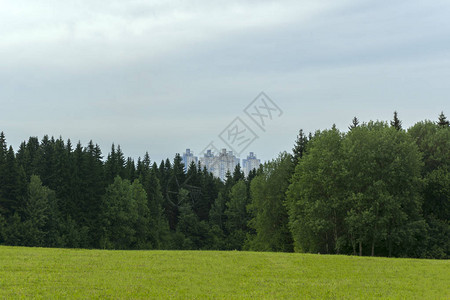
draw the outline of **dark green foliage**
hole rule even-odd
[[[123,153],[121,150],[120,146],[117,147],[117,151],[114,144],[112,144],[111,151],[108,155],[107,159],[105,163],[105,177],[108,184],[113,182],[116,176],[120,176],[121,178],[125,178],[125,161]]]
[[[441,112],[440,122],[438,124],[428,121],[418,123],[408,130],[408,134],[414,139],[423,156],[424,167],[422,169],[423,187],[422,191],[423,205],[423,214],[429,228],[428,235],[427,244],[424,251],[426,257],[443,258],[450,258],[450,177],[449,173],[450,169],[450,127],[445,124],[445,118]]]
[[[401,130],[402,128],[402,122],[398,119],[398,115],[397,111],[394,111],[394,115],[393,119],[390,123],[390,125],[396,129],[397,130]]]
[[[245,178],[243,171],[241,169],[239,164],[237,165],[236,165],[235,169],[234,169],[232,177],[234,182],[237,182],[241,180],[244,180]]]
[[[0,210],[3,210],[6,215],[12,215],[16,209],[20,206],[22,197],[24,196],[25,186],[25,177],[24,173],[17,165],[14,152],[11,146],[10,146],[4,157],[3,161],[1,165],[0,178]]]
[[[293,156],[294,166],[296,166],[301,158],[302,158],[306,150],[306,148],[308,141],[308,137],[303,133],[303,129],[300,129],[299,133],[296,140],[294,147],[292,150],[293,152]]]
[[[9,223],[4,232],[5,243],[13,245],[32,246],[62,246],[59,231],[59,219],[56,196],[54,192],[47,187],[43,186],[39,176],[32,175],[30,181],[24,203],[22,208],[9,218]]]
[[[225,210],[226,208],[225,199],[222,194],[223,193],[219,193],[213,204],[209,213],[209,218],[210,226],[213,230],[214,231],[214,235],[218,235],[222,236],[224,235],[225,223],[226,219]]]
[[[180,201],[183,203],[180,207],[180,211],[179,218],[177,226],[177,233],[181,238],[178,243],[180,243],[177,248],[181,249],[190,250],[195,250],[204,249],[208,248],[210,241],[209,231],[208,224],[204,221],[200,221],[197,215],[196,215],[188,201]],[[181,189],[179,196],[188,198],[188,190]]]
[[[169,228],[167,220],[166,221],[163,208],[164,200],[161,190],[160,182],[157,176],[157,168],[155,165],[150,170],[150,159],[148,153],[146,153],[142,162],[138,161],[137,174],[147,195],[147,205],[149,212],[147,237],[148,241],[148,246],[154,249],[160,249],[166,247],[169,241]]]
[[[352,120],[352,125],[351,123],[348,127],[349,130],[351,130],[357,127],[359,124],[360,123],[357,117],[355,116]]]
[[[256,176],[251,183],[251,202],[247,208],[252,216],[248,226],[255,230],[256,234],[249,239],[246,248],[249,250],[264,251],[293,251],[293,245],[292,237],[288,225],[288,215],[286,207],[286,193],[293,170],[292,156],[286,153],[282,153],[277,159],[264,164],[262,174]]]
[[[450,126],[450,122],[447,119],[443,112],[443,110],[439,116],[438,123],[438,125],[441,127],[446,127]]]
[[[247,224],[249,220],[249,216],[247,212],[248,199],[247,186],[243,180],[239,180],[231,189],[229,196],[229,201],[226,202],[225,216],[227,217],[225,224],[225,228],[228,233],[228,241],[226,247],[231,250],[241,250],[244,244],[246,236],[247,228]]]

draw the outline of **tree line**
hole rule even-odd
[[[291,153],[283,152],[276,158],[265,163],[245,177],[239,166],[222,181],[193,162],[186,170],[178,153],[174,158],[152,163],[148,153],[136,161],[125,157],[120,146],[113,145],[105,158],[99,146],[90,141],[86,146],[46,136],[41,139],[32,137],[22,143],[16,153],[7,143],[4,133],[0,132],[0,244],[28,246],[112,249],[185,249],[274,251],[409,257],[448,258],[450,250],[449,196],[450,192],[450,125],[442,112],[437,122],[421,121],[405,131],[395,111],[392,122],[372,121],[360,124],[356,116],[345,133],[334,127],[306,135],[301,129]]]

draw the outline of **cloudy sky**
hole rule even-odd
[[[297,0],[255,1],[202,1],[82,1],[0,0],[0,130],[5,132],[8,143],[16,149],[21,142],[31,136],[51,135],[87,144],[90,139],[101,145],[105,156],[113,143],[120,144],[126,156],[138,157],[148,151],[152,159],[158,161],[190,147],[197,154],[213,140],[219,149],[224,146],[218,136],[237,116],[259,136],[244,152],[253,151],[264,160],[273,158],[281,151],[290,150],[300,127],[307,131],[329,128],[334,122],[342,131],[346,129],[354,115],[362,121],[391,119],[393,111],[397,110],[405,128],[424,118],[435,120],[441,111],[450,116],[450,1],[303,1]],[[266,123],[264,132],[242,111],[263,90],[283,112]]]

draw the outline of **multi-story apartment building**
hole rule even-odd
[[[196,156],[194,156],[194,154],[190,149],[186,149],[186,151],[187,152],[183,153],[182,159],[184,166],[185,171],[186,173],[191,163],[194,162],[196,166],[198,163],[198,157]]]
[[[204,167],[216,177],[217,177],[224,181],[226,178],[226,173],[228,172],[233,173],[234,169],[240,162],[239,158],[236,158],[232,151],[227,151],[226,149],[222,149],[220,153],[214,154],[211,150],[207,150],[203,157],[200,157],[200,163],[202,168]]]
[[[258,169],[261,163],[259,158],[258,160],[256,156],[254,153],[255,152],[250,152],[246,159],[243,159],[242,162],[242,168],[245,176],[247,177],[251,170],[256,169]]]

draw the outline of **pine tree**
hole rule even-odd
[[[130,157],[128,157],[126,162],[125,164],[124,175],[124,179],[129,179],[127,180],[134,181],[132,180],[136,179],[136,166],[134,160]]]
[[[22,191],[19,169],[16,163],[15,156],[12,146],[10,146],[6,154],[6,158],[2,167],[2,174],[0,192],[0,207],[8,212],[8,215],[12,215],[19,205],[20,197],[22,197],[21,191]]]
[[[393,119],[390,123],[391,126],[398,130],[401,130],[402,128],[402,122],[398,119],[398,115],[397,111],[394,111],[394,115]]]
[[[229,235],[228,237],[227,248],[231,250],[241,250],[244,244],[246,235],[247,227],[247,222],[249,221],[249,217],[246,209],[248,202],[247,191],[247,187],[244,181],[240,180],[233,186],[230,192],[229,197],[229,201],[226,202],[226,207],[225,214],[227,218],[225,226]]]
[[[244,180],[245,178],[243,171],[241,169],[240,164],[237,164],[234,169],[232,177],[234,182],[238,182],[240,180]]]
[[[7,146],[6,140],[5,137],[3,130],[1,133],[0,131],[0,166],[6,160]]]
[[[168,245],[169,226],[165,216],[163,207],[164,199],[159,180],[157,176],[158,168],[155,163],[150,169],[150,158],[147,152],[138,167],[139,180],[142,184],[147,195],[147,206],[149,210],[149,222],[147,239],[150,247],[154,249],[162,249]]]
[[[357,127],[359,124],[360,123],[357,117],[355,116],[352,120],[352,125],[351,123],[348,127],[349,130],[351,130]]]
[[[247,250],[266,251],[293,251],[293,246],[292,235],[288,226],[288,215],[286,207],[286,191],[289,185],[293,170],[293,165],[291,155],[283,153],[276,159],[264,164],[263,173],[254,178],[251,184],[251,202],[247,207],[253,218],[249,222],[249,227],[255,230],[255,235],[248,235],[251,237],[246,246]]]
[[[125,178],[125,161],[123,153],[119,145],[116,150],[114,143],[113,145],[112,143],[111,151],[108,155],[105,164],[105,174],[107,182],[108,183],[112,183],[115,179],[116,176],[120,176],[122,179]]]
[[[57,180],[55,172],[55,168],[54,164],[55,160],[54,154],[55,144],[55,140],[53,137],[49,138],[46,134],[42,139],[39,150],[38,173],[42,181],[43,185],[47,186],[52,189],[55,190],[57,186]]]
[[[308,138],[306,136],[303,132],[303,128],[302,130],[301,128],[298,135],[293,149],[292,148],[293,154],[294,166],[296,166],[301,158],[302,158],[306,150],[306,146],[308,142]]]
[[[32,175],[28,190],[28,195],[23,212],[23,219],[22,219],[24,231],[23,241],[23,245],[28,246],[46,246],[46,236],[48,233],[46,230],[46,225],[48,224],[51,212],[49,198],[52,192],[48,187],[43,186],[39,176]]]
[[[447,119],[443,112],[443,110],[439,116],[438,123],[438,125],[441,127],[448,127],[450,126],[450,122]]]
[[[3,195],[3,188],[5,184],[6,176],[6,172],[5,168],[7,153],[7,146],[5,136],[3,132],[4,131],[0,132],[0,215],[2,212],[2,208],[5,204],[3,200],[2,201]],[[5,209],[4,206],[3,209]]]
[[[101,217],[102,231],[100,243],[100,248],[115,249],[129,249],[136,243],[136,223],[139,217],[137,201],[133,194],[131,183],[127,180],[123,180],[117,175],[113,183],[107,187],[106,192],[103,198],[101,209]]]

